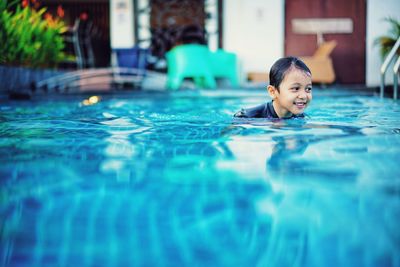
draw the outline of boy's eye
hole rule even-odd
[[[301,88],[299,87],[294,87],[292,88],[290,88],[292,89],[290,90],[297,91]]]
[[[312,88],[310,87],[309,87],[305,89],[307,93],[308,92],[311,92]]]

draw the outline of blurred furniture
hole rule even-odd
[[[95,66],[95,60],[93,48],[92,43],[92,39],[93,31],[94,27],[92,21],[83,21],[81,22],[82,26],[82,30],[80,33],[81,37],[80,37],[83,48],[82,50],[83,52],[83,57],[84,61],[83,62],[85,67],[90,68],[94,68]]]
[[[255,83],[268,83],[269,81],[269,73],[267,72],[249,72],[247,76],[248,80]]]
[[[66,43],[72,45],[73,61],[64,63],[71,63],[75,64],[77,69],[90,68],[95,68],[95,61],[92,43],[91,39],[92,39],[93,24],[91,21],[83,20],[78,18],[74,20],[74,25],[70,28],[64,34],[64,39]]]
[[[193,79],[197,87],[214,88],[216,87],[216,79],[225,78],[230,81],[231,86],[235,87],[239,85],[237,71],[237,58],[235,54],[219,49],[216,51],[210,51],[206,45],[196,44],[185,44],[174,47],[166,54],[168,70],[168,75],[167,87],[170,89],[178,89],[181,85],[184,79],[189,78]]]
[[[184,45],[180,45],[175,47],[166,53],[167,64],[168,68],[167,73],[167,88],[172,89],[179,89],[184,79],[189,78],[193,79],[197,87],[216,88],[216,82],[213,76],[209,61],[209,51],[206,46],[197,44],[186,44]]]
[[[142,48],[136,46],[132,48],[129,48],[113,49],[113,53],[114,51],[116,55],[117,65],[118,67],[127,68],[133,68],[145,71],[147,61],[148,49]]]
[[[84,63],[83,54],[81,46],[81,37],[79,32],[81,27],[81,23],[80,19],[76,19],[73,26],[69,28],[67,32],[65,32],[64,37],[65,42],[72,44],[74,56],[74,64],[75,62],[77,68],[79,69],[83,69]]]
[[[123,85],[127,83],[136,87],[140,87],[143,79],[146,73],[147,61],[147,57],[149,53],[148,49],[135,46],[136,47],[129,48],[113,49],[112,54],[113,54],[114,84],[119,85]]]
[[[210,61],[212,73],[215,78],[227,78],[230,82],[232,87],[236,87],[239,85],[237,73],[237,56],[233,53],[227,52],[221,49],[217,49],[219,50],[210,53]]]
[[[336,46],[337,42],[333,40],[324,42],[320,45],[312,56],[308,57],[300,57],[301,60],[308,66],[312,73],[312,81],[318,83],[333,83],[336,77],[333,65],[332,59],[330,55]]]

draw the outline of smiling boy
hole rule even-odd
[[[287,57],[277,60],[271,68],[269,76],[270,80],[270,84],[267,89],[272,101],[249,109],[243,109],[236,113],[233,117],[248,118],[280,118],[284,119],[304,117],[304,111],[308,106],[312,99],[312,91],[311,72],[307,66],[299,59],[295,57]]]

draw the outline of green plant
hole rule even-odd
[[[375,45],[379,45],[380,49],[380,53],[383,60],[384,59],[390,51],[399,37],[400,37],[400,22],[393,18],[385,18],[384,20],[390,23],[390,29],[388,35],[378,37],[375,41]],[[397,51],[397,55],[398,53],[400,56],[400,47]]]
[[[33,67],[56,67],[58,63],[64,60],[67,57],[63,51],[65,46],[62,35],[67,29],[64,22],[57,18],[53,18],[50,14],[46,14],[46,8],[41,8],[37,10],[27,5],[21,7],[17,1],[8,2],[7,0],[0,0],[0,64]]]

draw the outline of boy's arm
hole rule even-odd
[[[235,113],[234,116],[234,117],[241,118],[248,118],[247,114],[246,113],[245,109],[242,108],[242,109]]]
[[[265,108],[265,104],[262,104],[258,106],[252,108],[244,109],[243,108],[234,114],[234,117],[243,118],[262,118],[263,116],[263,112]]]

